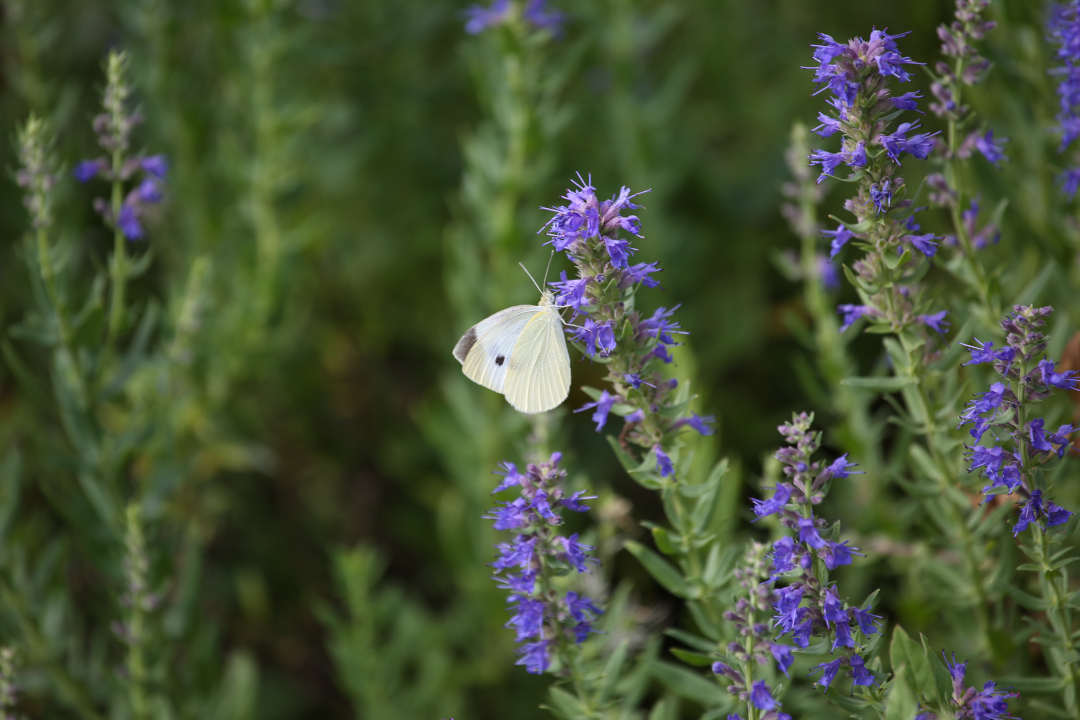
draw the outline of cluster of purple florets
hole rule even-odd
[[[1045,529],[1066,522],[1072,513],[1045,499],[1040,489],[1029,487],[1027,480],[1033,467],[1056,456],[1062,458],[1072,445],[1068,436],[1075,429],[1069,424],[1063,425],[1052,431],[1046,428],[1044,418],[1027,418],[1027,409],[1048,397],[1054,389],[1077,390],[1078,380],[1072,371],[1056,372],[1056,363],[1043,356],[1048,338],[1039,331],[1054,308],[1048,307],[1017,306],[1000,324],[1007,334],[1006,346],[995,350],[992,342],[982,343],[976,339],[968,348],[972,356],[967,365],[989,363],[1004,380],[993,383],[986,392],[978,393],[961,415],[961,427],[971,424],[970,434],[975,444],[969,447],[969,472],[977,471],[991,482],[982,491],[1018,492],[1026,498],[1013,534],[1023,532],[1033,523]],[[993,444],[980,444],[989,432]]]
[[[781,523],[794,533],[774,542],[772,554],[772,580],[798,573],[791,584],[775,591],[775,625],[783,636],[790,633],[794,644],[801,648],[808,648],[812,636],[824,635],[833,637],[831,650],[843,653],[833,661],[820,664],[812,670],[823,673],[816,683],[827,689],[842,667],[849,668],[854,685],[869,686],[875,682],[862,657],[853,650],[857,647],[855,635],[858,631],[867,638],[880,632],[875,623],[878,617],[870,613],[870,608],[846,607],[833,585],[821,581],[814,573],[814,560],[819,560],[829,571],[851,563],[854,555],[861,555],[857,549],[822,537],[820,531],[826,527],[824,521],[813,516],[812,508],[823,500],[829,480],[850,477],[853,465],[844,454],[828,465],[810,458],[820,446],[820,434],[811,431],[812,415],[801,413],[778,429],[789,445],[777,451],[776,457],[783,463],[788,482],[778,482],[772,498],[765,501],[755,500],[755,514],[759,517],[777,514]]]
[[[1056,56],[1062,64],[1050,71],[1059,78],[1057,91],[1059,102],[1059,110],[1056,117],[1061,138],[1059,152],[1064,152],[1080,135],[1080,0],[1072,0],[1066,3],[1053,6],[1048,26],[1051,41],[1058,45]],[[1080,167],[1074,165],[1063,172],[1059,177],[1064,193],[1073,198],[1080,187]]]
[[[819,34],[822,44],[814,46],[815,78],[821,92],[829,89],[832,114],[819,112],[816,132],[824,138],[838,133],[842,136],[840,152],[816,151],[810,156],[810,164],[821,166],[820,182],[844,165],[853,170],[850,180],[858,181],[858,195],[845,201],[845,208],[857,217],[855,224],[841,223],[833,230],[822,230],[822,235],[831,242],[830,260],[836,257],[850,241],[857,241],[869,254],[851,266],[866,287],[894,296],[887,299],[866,296],[867,303],[839,305],[838,311],[843,315],[842,331],[862,317],[897,329],[918,322],[941,334],[950,325],[944,320],[946,312],[918,314],[908,289],[883,280],[891,270],[885,258],[899,253],[902,263],[911,263],[910,256],[931,258],[937,253],[940,237],[931,232],[923,233],[914,213],[923,208],[910,209],[911,201],[901,200],[905,181],[896,173],[905,154],[925,160],[934,149],[937,133],[920,133],[918,121],[901,122],[893,129],[891,122],[902,111],[918,111],[918,91],[894,95],[889,83],[910,81],[911,75],[904,66],[920,64],[900,54],[895,40],[906,34],[890,35],[885,31],[873,30],[868,41],[858,37],[842,44],[825,34]]]
[[[473,5],[464,11],[466,18],[465,30],[471,34],[477,34],[488,28],[504,24],[510,21],[517,8],[510,0],[494,0],[489,6]],[[566,16],[562,13],[548,9],[546,0],[528,0],[521,12],[521,17],[529,27],[536,29],[546,29],[555,34],[559,33]]]
[[[521,657],[516,664],[523,665],[529,673],[541,674],[549,667],[555,648],[563,641],[569,640],[579,644],[593,631],[593,622],[601,612],[590,599],[572,591],[561,593],[552,586],[553,578],[573,572],[589,572],[589,564],[596,560],[587,554],[595,548],[579,543],[577,533],[564,537],[555,530],[562,524],[560,511],[587,512],[583,490],[567,496],[561,484],[567,473],[558,467],[562,453],[554,453],[548,463],[528,464],[523,474],[513,463],[505,462],[496,473],[505,477],[493,493],[517,488],[521,495],[511,501],[502,502],[487,515],[496,530],[515,532],[514,541],[497,545],[499,555],[493,565],[497,572],[496,579],[508,591],[512,615],[506,626],[515,629]]]
[[[820,164],[822,171],[818,182],[831,175],[841,164],[853,168],[867,168],[870,153],[883,151],[897,166],[903,152],[925,160],[933,146],[932,136],[913,132],[919,128],[918,122],[903,122],[891,133],[885,132],[888,128],[879,116],[899,110],[917,110],[918,92],[911,92],[896,96],[890,95],[886,80],[891,77],[901,82],[908,82],[912,76],[902,66],[916,63],[898,52],[895,39],[903,36],[875,30],[867,41],[857,37],[845,44],[839,43],[826,34],[818,34],[823,44],[815,46],[814,59],[818,62],[814,79],[820,86],[818,92],[829,90],[832,94],[828,102],[836,114],[819,113],[820,125],[814,130],[824,138],[839,132],[843,138],[840,152],[816,151],[810,156],[811,164]],[[878,213],[888,209],[894,187],[888,173],[873,185],[874,203]],[[867,120],[872,121],[869,129],[863,125]]]
[[[654,451],[659,476],[668,477],[676,471],[663,443],[666,437],[678,428],[689,427],[705,435],[713,433],[714,417],[694,414],[660,416],[660,409],[670,405],[671,394],[678,384],[677,380],[663,378],[660,368],[674,361],[669,349],[680,344],[676,336],[687,334],[673,317],[676,308],[659,308],[649,316],[627,308],[626,302],[639,286],[653,288],[660,285],[653,275],[661,271],[657,263],[630,263],[635,250],[620,231],[641,238],[641,225],[638,216],[624,213],[641,207],[632,201],[640,195],[625,187],[610,200],[599,200],[593,186],[579,175],[574,187],[563,196],[567,204],[546,209],[554,214],[541,231],[546,231],[555,250],[562,252],[576,265],[577,277],[569,280],[564,271],[560,280],[550,283],[557,290],[556,303],[573,311],[568,328],[569,336],[583,348],[586,356],[605,359],[612,391],[605,389],[578,411],[592,410],[597,431],[602,430],[613,410],[626,421],[622,439]]]
[[[954,714],[950,717],[963,718],[973,718],[977,720],[1005,720],[1013,718],[1008,709],[1008,699],[1019,696],[1018,692],[997,690],[995,681],[987,681],[980,692],[972,687],[965,687],[966,662],[960,663],[955,662],[955,652],[951,661],[942,655],[952,680],[953,693],[952,700]],[[916,716],[915,720],[938,720],[938,715],[932,712],[923,712]]]
[[[791,716],[778,710],[780,704],[773,696],[772,690],[764,680],[755,681],[745,676],[737,667],[768,665],[771,658],[786,675],[794,660],[792,647],[771,640],[771,625],[765,621],[775,600],[767,559],[768,545],[751,541],[743,562],[734,572],[742,590],[733,610],[724,612],[724,618],[733,624],[740,639],[728,644],[726,658],[729,662],[714,662],[711,671],[731,682],[726,690],[743,702],[750,703],[766,714],[758,716],[770,720],[789,720]],[[740,717],[729,714],[728,719]]]
[[[144,239],[145,233],[141,221],[147,207],[159,203],[163,198],[163,182],[168,172],[168,161],[164,155],[137,155],[127,158],[132,130],[142,121],[141,115],[129,111],[125,103],[130,90],[122,76],[110,69],[110,79],[104,92],[103,112],[94,118],[93,125],[100,147],[106,152],[104,156],[80,162],[72,172],[78,181],[84,183],[95,177],[101,177],[107,181],[125,183],[134,179],[134,185],[125,195],[117,213],[106,198],[95,198],[94,207],[108,225],[119,229],[128,240]]]

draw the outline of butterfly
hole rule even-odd
[[[494,314],[470,328],[454,347],[453,355],[462,364],[464,374],[475,382],[504,395],[507,401],[518,411],[529,414],[544,412],[556,407],[568,397],[571,378],[569,356],[563,331],[563,321],[551,291],[543,291],[539,304],[514,306]]]

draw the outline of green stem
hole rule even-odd
[[[60,350],[71,371],[67,375],[71,382],[79,403],[85,407],[87,400],[85,389],[78,365],[71,332],[58,289],[50,250],[45,229],[39,226],[35,232],[40,271],[56,320],[60,343]]]
[[[1064,587],[1063,576],[1061,572],[1052,568],[1050,545],[1043,533],[1034,528],[1032,532],[1035,539],[1036,559],[1039,565],[1038,574],[1043,597],[1048,603],[1046,614],[1055,636],[1060,639],[1060,648],[1047,647],[1050,652],[1050,663],[1063,681],[1062,696],[1066,710],[1076,717],[1077,707],[1076,703],[1077,693],[1080,688],[1074,660],[1077,650],[1072,631],[1073,624],[1068,606],[1068,588]],[[1060,654],[1052,651],[1060,649]]]
[[[113,178],[110,204],[114,226],[113,251],[110,266],[110,275],[112,291],[107,329],[106,352],[111,352],[117,341],[119,334],[123,332],[125,291],[128,277],[128,263],[126,241],[119,222],[122,205],[123,188],[120,176],[123,160],[119,147],[112,154],[112,168]]]

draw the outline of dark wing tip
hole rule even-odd
[[[458,342],[453,349],[453,355],[459,362],[463,364],[470,351],[477,341],[477,337],[475,327],[471,327],[466,333]]]

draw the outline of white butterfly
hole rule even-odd
[[[539,304],[514,306],[498,312],[470,328],[454,347],[453,355],[463,366],[464,375],[477,383],[502,394],[517,411],[530,414],[548,411],[562,403],[568,396],[571,378],[569,356],[563,331],[563,321],[550,291],[544,291]]]

